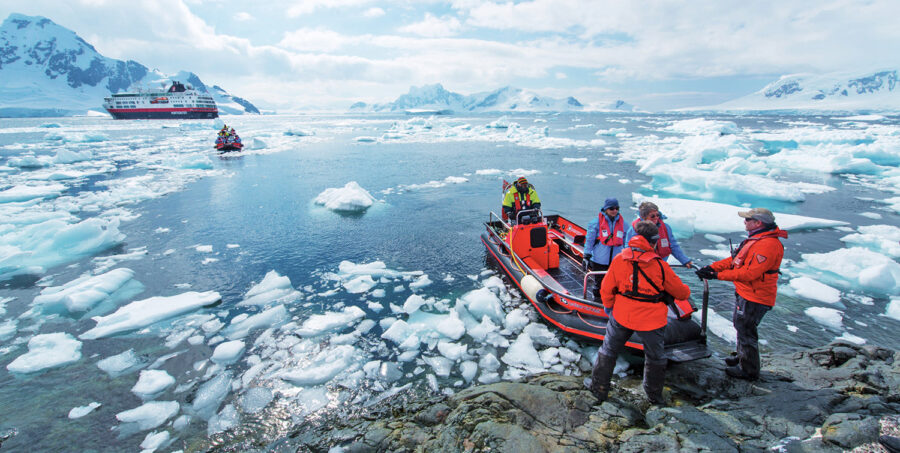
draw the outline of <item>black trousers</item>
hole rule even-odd
[[[733,315],[733,324],[737,333],[737,353],[740,360],[740,365],[744,372],[755,377],[760,374],[760,361],[758,341],[758,327],[762,319],[771,307],[744,299],[736,293],[735,305]]]

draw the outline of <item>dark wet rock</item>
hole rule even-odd
[[[434,395],[422,384],[351,417],[332,414],[313,424],[298,425],[286,438],[277,439],[274,450],[325,452],[338,445],[348,452],[433,452],[562,452],[635,451],[712,452],[764,451],[776,446],[786,452],[837,452],[877,441],[880,421],[900,414],[900,354],[881,348],[838,342],[798,353],[773,354],[764,358],[760,380],[752,382],[730,379],[724,372],[724,366],[717,357],[672,365],[667,371],[665,396],[669,407],[650,406],[642,392],[639,374],[614,379],[609,399],[601,403],[582,385],[583,376],[535,375],[518,382],[503,382],[467,388],[452,396]]]
[[[831,443],[843,448],[851,448],[863,444],[877,441],[880,425],[878,417],[865,417],[858,414],[839,413],[830,415],[822,427],[822,435],[825,442]]]

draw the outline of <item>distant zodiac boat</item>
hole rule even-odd
[[[210,95],[200,92],[177,81],[173,81],[172,85],[165,92],[153,91],[145,91],[113,94],[109,97],[104,98],[103,107],[111,114],[114,119],[205,119],[218,117],[218,110],[214,100]]]

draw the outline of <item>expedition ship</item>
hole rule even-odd
[[[114,119],[202,119],[218,117],[218,110],[212,96],[200,92],[177,81],[173,81],[172,85],[165,91],[149,91],[118,93],[104,99],[103,107],[111,114]]]

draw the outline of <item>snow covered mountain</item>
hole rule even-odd
[[[12,14],[0,26],[0,117],[39,116],[65,116],[83,114],[90,110],[105,112],[101,106],[104,97],[110,94],[140,87],[157,87],[170,84],[171,80],[178,80],[213,95],[221,114],[259,113],[258,109],[246,100],[231,95],[216,85],[210,90],[194,73],[183,71],[173,75],[167,75],[132,60],[124,61],[104,57],[74,32],[43,17]]]
[[[405,111],[412,113],[425,112],[441,113],[456,112],[489,112],[512,111],[562,111],[581,110],[584,106],[572,96],[562,100],[545,97],[515,87],[505,87],[494,91],[474,94],[467,96],[448,91],[439,83],[420,87],[411,87],[408,93],[400,96],[394,102],[370,105],[360,102],[354,104],[350,107],[350,111],[392,112]]]
[[[900,87],[897,69],[884,69],[879,71],[848,73],[850,72],[824,74],[820,75],[806,74],[785,75],[753,94],[711,107],[693,108],[688,110],[727,110],[740,111],[785,110],[874,111],[900,111]]]

